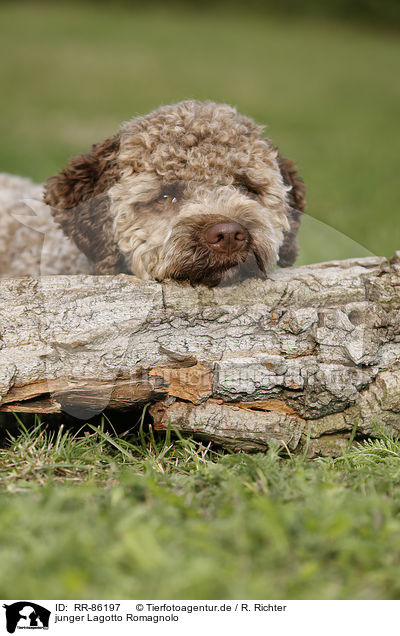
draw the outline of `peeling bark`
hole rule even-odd
[[[150,403],[156,428],[165,428],[169,421],[180,430],[234,449],[263,450],[273,438],[286,445],[291,452],[307,449],[308,455],[335,454],[346,446],[355,423],[359,435],[373,435],[373,422],[383,423],[400,432],[400,252],[393,259],[371,258],[336,261],[287,270],[275,270],[268,280],[251,279],[236,286],[213,289],[140,281],[130,276],[51,276],[38,279],[4,279],[0,281],[0,411],[31,412],[67,412],[82,418],[107,408],[122,409]]]

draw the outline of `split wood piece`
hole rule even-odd
[[[375,421],[400,431],[400,253],[389,260],[375,257],[323,263],[287,270],[274,270],[267,280],[252,279],[235,286],[212,289],[142,281],[130,276],[62,276],[0,280],[0,411],[51,413],[65,411],[83,419],[106,408],[125,409],[150,403],[156,427],[165,428],[169,421],[180,430],[234,449],[263,450],[273,438],[286,445],[290,451],[305,450],[306,439],[309,456],[338,453],[347,443],[355,423],[360,435],[373,434]]]

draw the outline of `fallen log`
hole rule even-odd
[[[149,404],[155,427],[161,430],[171,424],[181,431],[238,450],[263,450],[273,438],[293,452],[306,449],[309,457],[338,453],[345,447],[355,426],[357,435],[373,435],[375,422],[400,431],[400,251],[391,260],[375,257],[328,262],[287,270],[273,270],[268,280],[251,279],[231,287],[205,288],[141,281],[131,276],[49,276],[38,279],[22,278],[0,280],[0,411],[54,413],[63,411],[84,419],[107,408],[124,409]]]

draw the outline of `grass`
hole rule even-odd
[[[281,458],[278,446],[272,445],[267,454],[223,454],[192,440],[147,436],[131,439],[108,434],[101,425],[78,435],[62,429],[53,434],[38,422],[35,428],[19,432],[0,452],[1,472],[0,558],[2,563],[1,598],[135,598],[204,599],[208,598],[331,599],[395,599],[399,597],[400,537],[400,443],[384,433],[378,441],[359,444],[338,460],[305,461],[302,457]]]
[[[212,99],[237,105],[241,111],[270,126],[268,132],[280,145],[282,152],[297,159],[308,187],[309,212],[311,219],[302,234],[302,262],[366,253],[358,244],[373,253],[391,255],[400,245],[400,227],[397,221],[399,137],[398,133],[400,44],[396,34],[332,21],[250,15],[237,10],[216,12],[153,7],[141,10],[117,6],[56,3],[57,5],[21,2],[0,4],[0,56],[5,62],[1,66],[0,170],[23,174],[40,181],[61,168],[70,155],[87,150],[91,144],[117,131],[120,122],[159,106],[186,98]],[[314,217],[335,230],[312,223]]]

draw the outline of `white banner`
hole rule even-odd
[[[226,630],[243,631],[250,630],[256,634],[306,634],[310,636],[334,636],[360,633],[364,636],[374,636],[378,633],[396,633],[400,606],[398,601],[303,601],[215,600],[203,601],[133,600],[129,601],[33,600],[6,600],[0,602],[0,635],[13,634],[24,636],[22,630],[33,630],[62,634],[144,635],[157,633],[171,636],[204,634],[205,629],[209,635],[222,633]]]

